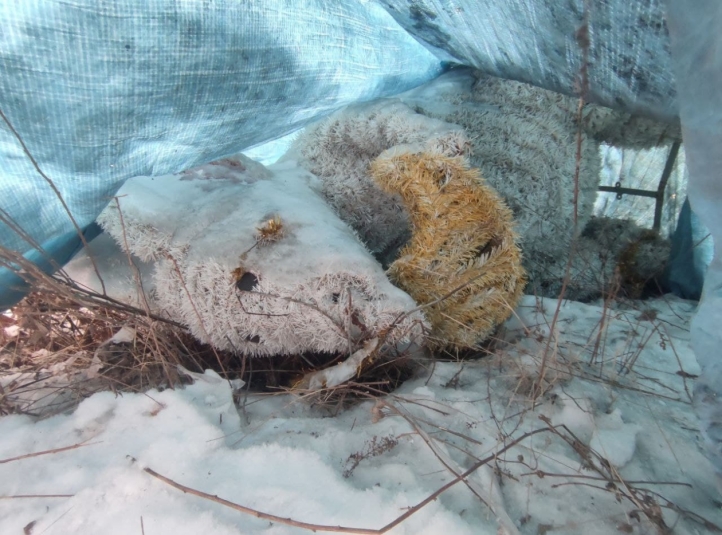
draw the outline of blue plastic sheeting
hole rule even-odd
[[[671,239],[672,247],[670,258],[665,271],[665,280],[669,290],[676,295],[686,299],[699,300],[701,296],[706,272],[712,260],[714,253],[714,246],[711,234],[691,208],[687,199],[682,206],[677,227]]]
[[[673,59],[680,99],[680,109],[689,173],[688,193],[692,208],[704,225],[709,229],[716,244],[722,244],[722,178],[720,174],[722,167],[722,45],[722,3],[717,0],[667,0],[668,13]],[[718,246],[705,277],[703,292],[698,311],[692,323],[691,335],[693,347],[702,372],[695,386],[695,406],[701,420],[701,429],[707,441],[709,456],[722,476],[722,256]]]
[[[475,67],[489,74],[525,82],[566,94],[579,95],[579,81],[586,48],[588,85],[585,97],[589,100],[611,107],[667,120],[675,120],[678,114],[674,79],[671,63],[663,0],[456,0],[452,2],[445,0],[379,0],[403,27],[441,57]],[[588,32],[580,31],[587,20]]]
[[[0,3],[0,106],[45,173],[53,179],[81,228],[92,222],[127,177],[173,173],[234,153],[265,140],[276,138],[342,106],[403,91],[439,75],[443,64],[404,30],[375,3],[314,0],[265,0],[261,2],[194,0],[127,0],[116,2],[39,0]],[[39,176],[8,127],[0,121],[0,207],[52,254],[72,246],[61,238],[74,230],[69,218],[48,183]],[[31,246],[0,222],[0,245],[24,252]]]

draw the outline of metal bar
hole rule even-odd
[[[658,195],[657,191],[644,190],[628,188],[609,186],[599,186],[598,190],[600,191],[621,194],[625,194],[646,197],[654,198],[656,199]]]
[[[655,231],[659,231],[661,227],[661,222],[665,190],[670,177],[682,142],[676,141],[671,146],[657,191],[653,228]]]

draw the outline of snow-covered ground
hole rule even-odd
[[[425,363],[423,370],[391,395],[362,402],[338,414],[289,395],[249,394],[241,411],[233,402],[231,387],[210,370],[185,389],[117,396],[106,391],[83,401],[74,412],[38,421],[17,414],[0,418],[0,519],[0,534],[286,534],[307,533],[309,529],[253,516],[196,495],[187,494],[151,475],[146,468],[185,486],[267,514],[313,524],[378,530],[405,513],[414,513],[388,532],[396,534],[436,534],[557,533],[580,534],[661,533],[645,514],[660,519],[676,533],[714,533],[716,528],[695,515],[722,527],[714,470],[701,453],[696,422],[689,398],[698,367],[689,345],[688,322],[696,304],[671,297],[637,304],[637,311],[565,302],[551,331],[557,301],[525,297],[514,318],[508,323],[496,356],[474,361]],[[480,467],[421,508],[411,509],[471,467]],[[81,447],[19,459],[15,457],[77,444]]]

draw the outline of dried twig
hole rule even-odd
[[[543,392],[543,384],[552,337],[556,339],[555,328],[564,297],[571,278],[572,261],[577,252],[576,239],[578,235],[578,211],[579,189],[579,179],[581,171],[582,151],[582,120],[585,98],[589,88],[588,74],[589,28],[589,2],[585,0],[582,26],[577,30],[576,35],[577,42],[582,51],[582,62],[580,68],[578,83],[578,88],[580,96],[577,111],[576,151],[574,181],[574,195],[573,199],[574,209],[573,218],[574,228],[572,245],[565,269],[565,273],[554,316],[551,324],[549,337],[543,355],[539,375],[533,389],[537,395]]]
[[[82,306],[103,306],[113,308],[119,311],[131,314],[145,316],[145,311],[117,300],[107,295],[98,293],[82,287],[75,283],[57,279],[45,273],[36,265],[17,252],[0,245],[0,265],[9,269],[22,278],[32,286],[35,291],[59,295],[75,301]],[[184,325],[156,314],[150,314],[149,318],[183,329],[187,329]]]
[[[463,479],[464,483],[471,492],[490,510],[497,520],[499,524],[505,531],[508,535],[519,534],[518,530],[504,508],[503,504],[497,502],[491,492],[487,491],[477,484],[471,482]],[[418,425],[413,416],[403,409],[387,403],[383,404],[392,410],[398,415],[408,422],[415,431],[422,439],[434,455],[449,473],[458,478],[459,474],[452,465],[453,461],[448,456],[444,455],[434,443],[430,435]]]
[[[380,535],[386,533],[403,522],[440,496],[444,492],[467,478],[481,467],[496,459],[500,455],[530,437],[540,433],[548,432],[549,428],[542,428],[525,433],[494,453],[475,463],[470,468],[447,483],[426,498],[386,525],[378,529],[372,529],[314,524],[277,516],[255,510],[224,499],[180,484],[156,472],[150,468],[144,468],[145,472],[171,486],[185,493],[191,494],[226,506],[246,514],[267,520],[312,531],[320,531],[342,533],[352,533],[366,535]]]
[[[114,199],[118,212],[120,224],[122,229],[122,233],[124,245],[124,251],[126,254],[129,266],[133,274],[139,296],[140,297],[147,316],[150,317],[151,313],[149,304],[146,297],[141,276],[140,271],[134,261],[133,261],[128,242],[123,213],[120,206],[119,198],[116,196]]]
[[[2,464],[29,458],[45,455],[54,454],[79,448],[98,444],[102,442],[97,442],[87,443],[83,442],[69,446],[48,450],[32,453],[21,455],[16,457],[8,458],[0,460],[0,464]]]
[[[299,521],[289,518],[285,518],[255,510],[224,499],[217,496],[208,494],[180,484],[156,472],[150,468],[145,468],[144,471],[163,482],[185,493],[191,494],[212,501],[241,512],[247,514],[269,521],[301,528],[316,532],[317,531],[344,533],[353,533],[367,535],[373,535],[379,533],[383,533],[383,531],[349,527],[321,525]]]
[[[584,443],[570,430],[564,425],[553,426],[548,417],[540,415],[539,419],[545,423],[550,431],[569,445],[579,456],[586,467],[597,473],[606,484],[602,487],[589,484],[576,482],[577,485],[583,485],[614,493],[619,498],[624,498],[630,502],[662,533],[668,533],[669,529],[661,514],[661,508],[670,509],[705,526],[705,528],[716,533],[722,533],[722,528],[695,513],[682,508],[655,492],[648,489],[636,487],[633,483],[622,478],[618,471],[603,457]],[[664,503],[660,504],[654,499],[652,495],[662,499]],[[565,484],[556,484],[557,487]]]
[[[332,317],[326,312],[319,307],[313,304],[289,297],[252,290],[244,291],[246,290],[238,290],[253,295],[284,300],[288,302],[307,307],[314,310],[328,319],[336,328],[343,338],[347,338],[347,333],[343,326],[341,325]],[[268,315],[267,313],[262,315]]]

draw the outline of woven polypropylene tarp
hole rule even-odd
[[[576,95],[581,92],[580,74],[586,70],[585,98],[612,107],[670,120],[677,116],[677,105],[663,0],[456,0],[452,2],[445,0],[379,0],[402,26],[442,57],[475,67],[489,74],[530,83],[559,92]]]
[[[690,177],[688,190],[691,204],[701,223],[707,227],[716,244],[722,243],[722,181],[720,175],[722,168],[722,49],[722,4],[717,0],[667,0],[674,65],[680,97],[680,109]],[[707,441],[709,454],[718,472],[722,475],[722,361],[720,349],[722,345],[722,258],[718,246],[705,277],[704,288],[698,311],[693,321],[691,332],[693,347],[702,372],[695,386],[695,406],[701,420],[701,429]]]
[[[180,171],[287,133],[322,115],[349,103],[397,93],[428,80],[441,71],[441,62],[396,24],[384,10],[372,3],[313,0],[266,0],[262,2],[146,0],[127,0],[116,2],[39,0],[0,3],[0,106],[45,174],[52,179],[81,227],[91,223],[125,179],[140,175],[157,175]],[[38,173],[5,123],[0,125],[0,207],[41,245],[74,231],[71,221],[50,185]],[[32,247],[3,223],[0,227],[0,244],[24,252]]]

